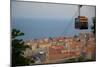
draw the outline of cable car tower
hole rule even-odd
[[[82,7],[82,5],[79,5],[78,7],[78,11],[79,13],[78,17],[75,18],[75,29],[81,29],[79,30],[84,29],[88,29],[88,18],[85,16],[80,16],[80,10]]]
[[[80,10],[82,7],[82,5],[79,5],[78,7],[78,11],[79,13],[78,17],[75,18],[75,29],[84,30],[82,29],[87,30],[88,28],[88,18],[85,16],[81,16],[80,13],[81,11]],[[87,46],[88,35],[85,33],[84,38],[84,42],[83,46],[81,50],[81,56],[85,56],[83,50],[85,46]]]

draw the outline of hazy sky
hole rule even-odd
[[[12,4],[12,17],[17,18],[38,18],[42,19],[40,18],[45,19],[47,18],[52,19],[62,19],[71,18],[75,13],[76,12],[78,11],[78,6],[76,5],[65,5],[61,4],[63,5],[59,4],[55,4],[41,3],[27,2],[17,2],[13,1]],[[95,15],[95,7],[91,6],[83,6],[81,9],[81,15],[84,15],[90,18],[90,17],[94,17]]]

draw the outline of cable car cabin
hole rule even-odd
[[[88,18],[84,16],[78,16],[78,18],[75,18],[75,29],[88,29]]]

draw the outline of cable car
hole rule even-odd
[[[84,16],[77,16],[79,17],[75,18],[75,29],[88,29],[88,18]]]
[[[79,10],[78,8],[79,13],[78,17],[75,18],[75,29],[88,29],[88,18],[85,16],[80,16],[80,8],[82,8],[82,5],[78,5]]]

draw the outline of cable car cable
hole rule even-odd
[[[69,24],[68,23],[64,30],[61,34],[61,35],[65,35],[64,34],[68,28],[70,26],[71,22],[78,12],[78,9],[72,17],[70,21],[69,22],[68,20]]]

